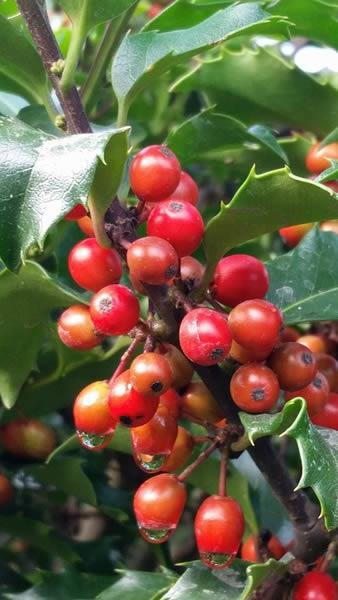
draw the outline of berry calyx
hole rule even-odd
[[[161,470],[165,472],[173,472],[183,467],[191,455],[193,449],[195,444],[193,436],[186,429],[181,426],[178,426],[177,436],[173,447],[170,454],[162,466]]]
[[[309,349],[297,342],[288,342],[279,346],[274,350],[269,359],[269,366],[275,373],[279,382],[280,386],[283,390],[292,391],[305,387],[310,383],[315,375],[317,369],[315,357]]]
[[[209,567],[216,569],[220,569],[230,565],[237,553],[240,545],[244,530],[244,517],[240,506],[233,498],[212,495],[202,503],[197,512],[194,525],[196,541],[201,560]]]
[[[311,415],[311,419],[313,423],[319,426],[333,429],[338,431],[338,394],[331,392],[324,406],[321,411],[313,415]]]
[[[134,510],[138,526],[141,534],[147,542],[156,543],[161,543],[166,542],[176,528],[183,512],[187,496],[184,484],[178,480],[175,475],[167,473],[162,473],[145,481],[138,489],[134,497]]]
[[[249,562],[258,563],[262,561],[259,555],[258,549],[259,539],[258,535],[250,535],[243,543],[241,549],[241,558]],[[278,560],[284,555],[286,551],[282,544],[276,536],[271,535],[269,539],[266,544],[266,548],[270,556]]]
[[[331,163],[328,159],[338,160],[338,143],[332,143],[320,148],[320,143],[315,143],[310,149],[307,154],[306,159],[306,166],[309,172],[317,174],[323,171],[329,167]]]
[[[7,477],[4,474],[0,473],[0,506],[3,507],[7,505],[12,501],[14,494],[14,489],[11,483]]]
[[[331,576],[324,572],[318,571],[311,571],[304,575],[298,582],[293,589],[292,600],[336,600],[338,595],[337,592],[337,587],[335,582]]]
[[[148,219],[147,226],[147,232],[149,236],[156,236],[167,240],[173,247],[180,257],[192,254],[197,249],[201,242],[204,234],[204,225],[202,217],[196,207],[189,203],[174,199],[157,204],[151,212]]]
[[[195,381],[190,384],[182,396],[181,403],[181,410],[185,417],[205,421],[214,424],[220,421],[223,417],[223,412],[214,398],[202,381]]]
[[[231,344],[232,338],[226,317],[227,316],[213,310],[206,308],[196,308],[186,314],[181,323],[179,331],[179,339],[181,348],[187,358],[192,361],[200,365],[208,366],[216,364],[224,359],[228,354]]]
[[[164,355],[171,367],[173,375],[173,380],[172,385],[175,389],[179,389],[185,387],[191,380],[194,371],[192,366],[185,357],[180,350],[173,345],[169,343],[163,343],[162,346]]]
[[[211,285],[211,290],[213,295],[218,301],[227,306],[233,307],[246,300],[263,298],[268,291],[269,283],[269,278],[268,273],[263,263],[254,257],[243,254],[238,254],[223,258],[218,262]]]
[[[265,412],[271,410],[278,400],[280,390],[278,380],[273,371],[264,365],[257,363],[249,363],[240,367],[234,374],[231,379],[230,388],[231,395],[235,403],[240,409],[250,413],[256,413]]]
[[[177,275],[178,269],[178,257],[176,252],[170,243],[160,237],[148,236],[137,240],[130,245],[127,252],[127,261],[130,272],[131,278],[144,283],[152,285],[161,285],[169,282]]]
[[[166,407],[162,405],[158,409],[155,414],[149,422],[141,426],[132,428],[131,435],[132,445],[135,459],[141,469],[147,472],[155,472],[160,470],[171,452],[175,442],[177,434],[177,421]]]
[[[302,239],[313,227],[313,223],[307,223],[303,224],[297,225],[281,228],[279,229],[279,233],[282,238],[284,242],[288,247],[293,248],[298,245],[298,244]]]
[[[150,395],[159,396],[168,390],[172,384],[173,376],[171,367],[165,356],[154,352],[145,352],[137,357],[132,363],[130,367],[130,380],[135,389],[140,393],[144,395]]]
[[[171,196],[165,200],[173,200],[189,202],[191,204],[195,206],[197,205],[199,197],[199,189],[194,179],[185,171],[181,171],[180,179],[178,185]]]
[[[127,370],[116,378],[111,385],[108,403],[110,413],[113,419],[128,427],[137,427],[148,423],[154,415],[159,405],[159,398],[152,396],[145,396],[139,393],[132,385],[130,379],[130,371]]]
[[[146,147],[142,150],[134,157],[130,167],[130,182],[132,190],[138,198],[145,202],[156,202],[165,199],[173,193],[177,187],[180,181],[181,169],[179,161],[171,150],[167,147],[163,145],[154,145]]]
[[[5,450],[14,456],[18,456],[29,459],[39,459],[44,461],[54,449],[56,444],[55,434],[52,428],[39,421],[32,419],[20,419],[9,423],[0,429],[0,439]]]
[[[329,385],[323,373],[317,372],[312,381],[306,386],[301,389],[294,390],[294,391],[285,393],[285,400],[287,401],[295,397],[302,397],[306,401],[308,412],[311,417],[322,411],[329,396]]]
[[[68,347],[79,350],[85,350],[93,348],[103,342],[104,336],[98,333],[95,328],[91,318],[89,308],[83,305],[73,305],[62,313],[57,323],[58,334],[62,342]]]
[[[256,352],[270,352],[278,340],[282,322],[282,318],[279,309],[268,301],[261,299],[251,299],[243,302],[239,304],[230,312],[228,321],[230,330],[235,341],[242,346]]]
[[[74,420],[77,431],[95,435],[112,433],[115,429],[116,425],[116,420],[112,418],[108,406],[108,400],[110,389],[107,381],[97,381],[88,385],[79,393],[74,402],[73,411]]]
[[[69,255],[68,262],[69,272],[76,283],[83,288],[95,292],[110,284],[116,283],[120,280],[122,273],[122,266],[120,258],[115,249],[111,248],[104,248],[99,246],[95,238],[89,238],[83,240],[74,246]]]
[[[70,221],[76,221],[86,216],[87,212],[85,208],[82,204],[76,204],[64,217],[64,219]]]
[[[139,303],[136,297],[127,287],[118,284],[106,286],[92,297],[90,305],[90,314],[96,330],[101,333],[108,335],[117,335],[126,334],[137,324],[140,314],[140,310]]]

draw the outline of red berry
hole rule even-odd
[[[181,171],[180,181],[177,187],[171,196],[166,199],[167,200],[185,201],[195,206],[197,205],[199,197],[199,189],[196,183],[192,177],[185,171]]]
[[[137,427],[148,423],[154,415],[159,405],[159,398],[152,396],[145,396],[139,393],[132,385],[130,381],[130,371],[127,370],[116,378],[111,385],[109,400],[109,407],[110,413],[113,419],[117,420],[124,425],[130,427]]]
[[[304,224],[296,225],[279,229],[279,233],[283,240],[286,245],[292,248],[296,246],[307,233],[312,229],[313,225],[312,223],[308,223]]]
[[[201,559],[206,565],[212,568],[223,568],[229,565],[237,554],[240,545],[244,530],[244,517],[240,506],[235,500],[229,497],[223,497],[214,495],[209,497],[202,503],[197,512],[195,519],[195,533],[197,545]]]
[[[324,375],[319,372],[318,371],[312,381],[306,386],[304,388],[285,393],[285,400],[287,401],[296,397],[301,397],[305,399],[310,417],[322,411],[329,397],[329,385]]]
[[[65,220],[72,221],[76,221],[87,215],[87,212],[85,208],[82,204],[78,204],[74,206],[74,208],[69,211],[64,217]]]
[[[243,364],[251,362],[259,362],[264,360],[268,357],[271,352],[271,348],[260,350],[251,349],[245,348],[233,340],[231,345],[230,352],[230,357],[239,363]]]
[[[116,426],[116,420],[113,419],[108,409],[109,386],[107,381],[98,381],[90,384],[80,391],[75,400],[73,410],[74,419],[76,428],[80,433],[83,432],[95,435],[98,434],[107,434],[113,432]]]
[[[287,326],[282,329],[282,331],[280,336],[280,340],[282,343],[291,342],[295,342],[299,340],[300,335],[297,329],[293,327]]]
[[[192,381],[184,393],[181,399],[181,410],[184,416],[193,420],[195,419],[205,421],[214,424],[220,421],[223,417],[223,413],[220,407],[208,389],[202,381]]]
[[[205,268],[198,260],[191,256],[186,256],[181,258],[180,265],[180,274],[183,281],[187,282],[191,289],[195,287],[198,287],[203,277],[205,270]]]
[[[19,419],[21,420],[13,421],[1,428],[0,433],[0,438],[3,446],[6,451],[13,455],[31,459],[38,459],[45,460],[54,449],[56,444],[56,439],[53,429],[39,421],[32,419]]]
[[[270,352],[278,339],[282,322],[282,318],[280,312],[276,306],[265,300],[261,299],[251,299],[243,302],[237,305],[230,313],[228,322],[233,338],[238,344],[255,352]]]
[[[326,341],[324,337],[320,335],[311,334],[307,334],[298,338],[297,342],[305,346],[310,349],[314,353],[324,353],[328,351],[328,346]]]
[[[302,388],[310,383],[315,375],[317,369],[315,357],[312,352],[308,348],[297,342],[288,342],[279,346],[274,350],[269,359],[269,366],[275,373],[278,379],[280,386],[283,390],[292,391]]]
[[[218,301],[228,306],[233,307],[246,300],[263,298],[268,291],[269,283],[269,278],[268,273],[263,263],[254,257],[243,254],[239,254],[223,258],[218,263],[215,271],[211,289],[214,296]]]
[[[172,383],[173,376],[171,367],[165,356],[154,352],[145,352],[136,358],[135,358],[130,367],[130,380],[135,389],[140,393],[144,395],[151,395],[158,396],[168,390]]]
[[[320,148],[320,143],[315,143],[310,149],[306,157],[306,166],[309,172],[314,173],[319,173],[330,167],[330,163],[328,159],[338,160],[338,143],[332,143]]]
[[[191,455],[193,449],[195,444],[193,436],[184,428],[178,425],[178,430],[175,442],[170,454],[162,466],[161,470],[167,472],[173,472],[183,467]]]
[[[98,292],[92,297],[90,305],[90,314],[96,330],[107,335],[117,335],[126,334],[138,323],[140,312],[139,303],[136,297],[127,287],[120,285],[109,285]]]
[[[325,376],[329,384],[331,392],[338,392],[338,366],[337,362],[334,357],[328,354],[324,353],[316,353],[315,356],[318,370]]]
[[[77,223],[82,232],[88,237],[94,237],[95,233],[94,232],[93,224],[91,219],[89,216],[85,216],[80,219],[77,220]]]
[[[242,545],[241,552],[241,558],[249,562],[258,563],[263,561],[259,558],[258,545],[259,540],[257,535],[250,535]],[[269,555],[277,560],[278,560],[285,554],[286,550],[281,543],[278,538],[272,535],[266,545]]]
[[[181,408],[181,404],[182,400],[180,395],[176,391],[175,389],[171,388],[160,396],[159,402],[159,406],[163,406],[167,408],[172,415],[177,419],[180,415]]]
[[[152,19],[156,17],[163,9],[162,5],[156,2],[152,4],[148,11],[148,15],[149,19]]]
[[[144,283],[152,285],[159,285],[167,283],[173,279],[177,274],[178,270],[178,257],[176,252],[172,246],[165,240],[159,237],[150,236],[138,239],[129,246],[127,253],[127,261],[130,272],[131,278]]]
[[[75,282],[81,287],[88,290],[96,292],[105,286],[116,283],[120,280],[122,273],[122,265],[118,253],[112,248],[104,248],[99,246],[95,238],[89,238],[83,240],[74,246],[69,255],[68,261],[68,265],[70,273]]]
[[[3,474],[0,474],[0,506],[2,507],[7,505],[12,501],[14,494],[14,490],[12,485],[8,478]]]
[[[231,379],[230,388],[232,398],[235,403],[240,409],[250,413],[255,413],[266,412],[272,409],[278,399],[280,390],[277,377],[271,369],[259,363],[249,363],[239,368],[234,374]]]
[[[58,334],[62,342],[68,347],[79,350],[85,350],[90,349],[100,344],[104,338],[104,336],[99,334],[95,329],[93,322],[91,318],[89,308],[83,305],[73,305],[62,313],[58,321]]]
[[[176,346],[168,343],[163,343],[162,347],[164,350],[164,355],[168,361],[171,367],[173,374],[173,381],[172,385],[175,389],[179,389],[185,387],[191,380],[194,371],[192,366],[185,357]]]
[[[180,346],[188,359],[200,365],[209,366],[217,363],[223,360],[228,354],[232,340],[226,317],[225,315],[207,308],[196,308],[186,314],[181,323],[179,333]]]
[[[134,456],[139,466],[146,472],[153,472],[161,470],[162,466],[172,450],[177,436],[177,421],[166,407],[160,405],[152,419],[147,423],[139,427],[135,427],[131,429],[131,436]]]
[[[204,234],[204,224],[201,216],[196,207],[189,203],[180,201],[174,199],[159,203],[150,213],[147,224],[147,231],[148,235],[162,238],[168,241],[173,247],[180,257],[191,254],[197,249],[201,242]]]
[[[180,164],[173,152],[167,147],[163,145],[153,145],[145,148],[138,153],[134,158],[131,164],[130,171],[130,183],[133,191],[137,197],[146,202],[155,202],[166,199],[177,187],[180,181],[181,169]]]
[[[338,431],[338,394],[330,392],[328,399],[321,411],[314,415],[311,415],[311,419],[314,424],[319,426],[333,429]]]
[[[184,484],[179,481],[175,475],[166,473],[162,473],[147,480],[140,486],[136,492],[134,499],[134,509],[137,522],[140,532],[147,541],[153,543],[161,543],[166,541],[175,530],[183,512],[187,496]]]
[[[337,586],[335,582],[331,576],[324,572],[316,571],[311,571],[304,575],[298,582],[293,589],[292,600],[337,600],[338,597]]]

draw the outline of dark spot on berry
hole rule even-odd
[[[317,376],[318,377],[315,377],[312,383],[315,388],[320,389],[322,388],[322,383],[323,383],[321,378]]]
[[[113,304],[111,298],[107,297],[103,298],[102,298],[99,303],[99,308],[100,312],[105,313],[110,311],[112,307]]]
[[[220,348],[214,348],[210,354],[210,359],[212,360],[216,360],[218,361],[222,359],[224,355],[224,350]]]
[[[258,402],[264,400],[265,394],[264,389],[262,388],[255,388],[251,393],[253,400]]]
[[[172,212],[177,213],[181,211],[183,207],[182,203],[176,201],[175,203],[174,201],[170,203],[170,208]]]
[[[177,268],[176,265],[170,265],[166,270],[164,274],[165,279],[170,280],[175,276],[177,272]]]
[[[165,156],[169,158],[175,157],[172,151],[166,146],[161,146],[161,153]]]
[[[309,365],[313,364],[313,357],[312,353],[308,352],[303,352],[301,357],[304,364]]]
[[[131,426],[133,423],[133,419],[131,417],[125,416],[121,416],[120,419],[121,423],[127,426]]]
[[[156,393],[161,391],[163,388],[163,384],[159,381],[157,381],[153,383],[152,382],[151,387],[150,385],[152,391]]]

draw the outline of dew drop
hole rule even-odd
[[[90,434],[85,432],[77,431],[78,438],[81,445],[88,450],[94,451],[98,451],[107,447],[109,444],[114,434]]]
[[[210,568],[217,569],[221,569],[230,566],[234,559],[236,554],[211,553],[206,552],[201,552],[200,557],[204,564]]]
[[[174,532],[175,528],[163,529],[148,529],[143,527],[139,527],[139,530],[143,538],[148,542],[156,544],[159,544],[167,541],[173,532]]]
[[[146,454],[135,454],[135,460],[140,468],[146,472],[150,473],[154,473],[160,471],[168,456],[167,454],[148,455]]]

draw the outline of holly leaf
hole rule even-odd
[[[177,92],[199,91],[208,97],[209,102],[217,107],[216,111],[232,116],[248,124],[263,123],[279,128],[288,126],[313,132],[320,137],[324,136],[336,126],[338,117],[338,91],[328,83],[324,84],[305,73],[273,51],[265,49],[242,48],[241,51],[233,52],[227,48],[222,50],[219,58],[207,61],[200,61],[199,65],[185,76],[177,80],[170,90]],[[312,117],[316,113],[316,120]]]
[[[338,161],[333,159],[329,159],[331,164],[331,166],[326,169],[316,177],[316,182],[321,183],[334,180],[338,178]]]
[[[175,580],[175,576],[169,572],[160,573],[126,570],[116,570],[121,574],[121,578],[115,583],[97,596],[96,600],[119,600],[122,598],[125,600],[135,600],[135,596],[140,600],[151,600],[155,594],[168,588]]]
[[[168,136],[167,143],[179,158],[182,164],[188,164],[196,160],[217,159],[224,162],[226,150],[233,147],[240,148],[245,144],[251,144],[256,143],[275,153],[281,159],[278,164],[288,162],[286,154],[273,135],[270,129],[262,125],[255,125],[248,129],[244,124],[230,116],[216,113],[211,109],[207,109],[183,123]]]
[[[58,573],[39,571],[39,582],[31,588],[21,593],[7,594],[3,597],[12,600],[49,600],[53,597],[53,600],[75,599],[88,600],[93,600],[108,584],[111,576],[84,573],[76,571],[68,567],[65,571]]]
[[[260,8],[258,4],[246,3],[225,8],[220,10],[203,21],[188,28],[166,32],[148,31],[126,36],[120,46],[115,56],[112,67],[112,82],[115,93],[118,99],[121,116],[126,113],[134,97],[143,89],[158,80],[159,75],[178,63],[192,56],[217,45],[238,35],[265,33],[285,33],[285,23],[279,17],[272,17]]]
[[[296,489],[311,487],[317,497],[321,507],[321,514],[324,518],[326,526],[329,530],[338,527],[338,431],[314,427],[311,423],[307,414],[306,403],[302,398],[296,398],[286,403],[282,411],[275,415],[266,414],[254,415],[241,412],[239,415],[249,441],[252,445],[261,437],[275,435],[292,437],[297,443],[302,466],[302,474]]]
[[[320,148],[322,148],[327,145],[331,143],[338,142],[338,127],[335,127],[329,134],[325,136],[323,140],[320,143]]]
[[[220,9],[232,2],[232,0],[222,0],[214,1],[209,3],[195,4],[193,0],[176,0],[166,7],[154,18],[146,23],[142,30],[145,31],[155,30],[160,32],[186,28],[199,23],[212,15]]]
[[[0,331],[0,395],[6,408],[12,407],[21,388],[35,364],[37,354],[42,342],[47,334],[50,323],[50,314],[52,310],[83,301],[80,297],[54,280],[36,263],[27,262],[18,275],[13,274],[6,270],[0,274],[0,312],[1,316]]]
[[[221,204],[220,212],[208,222],[204,240],[207,259],[207,269],[202,286],[206,287],[212,276],[215,267],[219,259],[231,248],[265,233],[276,231],[281,227],[320,220],[338,217],[338,203],[334,194],[328,188],[295,176],[286,168],[259,175],[252,169],[246,180],[237,192],[229,204]]]
[[[247,567],[247,579],[245,587],[239,599],[240,600],[248,600],[256,589],[260,587],[268,577],[274,574],[279,575],[283,575],[287,570],[287,562],[281,561],[277,561],[271,557],[269,560],[262,564],[254,564]]]
[[[206,597],[211,600],[239,600],[240,595],[244,588],[246,578],[245,573],[247,563],[240,560],[235,560],[231,567],[220,571],[208,569],[197,562],[190,566],[170,589],[162,598],[162,600],[198,600]]]
[[[127,128],[108,131],[100,133],[75,135],[59,138],[55,138],[30,127],[19,120],[4,117],[0,117],[0,151],[4,159],[0,165],[0,208],[2,216],[0,223],[0,255],[8,268],[16,270],[32,246],[42,249],[43,242],[50,228],[78,202],[86,205],[87,197],[91,192],[93,217],[99,219],[108,207],[119,185],[127,152]]]
[[[81,25],[85,31],[89,31],[92,28],[101,23],[115,19],[122,14],[139,0],[100,0],[98,3],[97,0],[86,0],[86,3],[81,0],[60,0],[59,4],[60,4],[71,20],[74,24],[81,19]]]
[[[32,476],[40,482],[48,486],[53,486],[62,491],[69,496],[74,496],[81,501],[91,505],[97,505],[96,495],[92,483],[82,469],[82,465],[84,461],[78,458],[66,457],[61,458],[63,459],[55,460],[45,465],[35,465],[25,468],[24,471]]]
[[[336,267],[338,260],[338,237],[335,233],[321,231],[314,227],[295,249],[267,263],[270,280],[269,292],[267,296],[268,300],[279,306],[282,310],[285,323],[289,324],[293,323],[310,322],[326,320],[336,320],[338,316],[338,287],[336,275]]]

